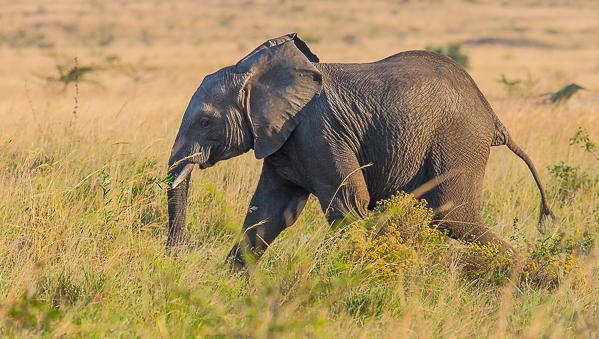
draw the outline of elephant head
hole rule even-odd
[[[262,159],[277,151],[281,147],[304,116],[303,107],[314,97],[320,93],[322,82],[321,74],[311,62],[318,62],[318,58],[312,53],[304,42],[293,33],[266,42],[253,51],[234,66],[227,67],[205,77],[203,81],[191,99],[183,117],[169,160],[169,173],[174,180],[168,192],[169,227],[168,245],[174,245],[180,242],[182,229],[185,225],[189,174],[196,165],[203,169],[210,167],[219,161],[240,155],[254,148],[256,158]]]

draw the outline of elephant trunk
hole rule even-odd
[[[176,182],[178,178],[184,175],[178,185],[173,185],[175,188],[169,188],[167,192],[168,200],[169,226],[169,231],[167,243],[167,246],[171,247],[181,244],[183,236],[183,231],[185,227],[186,223],[187,202],[189,182],[189,174],[190,170],[185,174],[183,173],[186,168],[192,168],[189,166],[175,166],[169,173],[174,177]]]

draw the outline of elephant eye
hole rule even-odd
[[[207,117],[205,116],[200,119],[199,124],[201,128],[207,128],[210,124],[210,119]]]

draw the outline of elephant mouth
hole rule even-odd
[[[191,173],[196,165],[196,164],[190,162],[186,164],[183,168],[176,176],[173,182],[172,181],[171,189],[174,189],[186,179]]]
[[[212,165],[210,162],[206,161],[206,162],[199,164],[188,162],[183,168],[176,176],[171,186],[171,189],[174,189],[190,175],[193,170],[196,166],[203,170],[207,168],[212,167]]]
[[[211,152],[213,149],[213,147],[207,147],[202,149],[202,150],[175,162],[176,166],[180,169],[182,165],[182,169],[177,173],[175,168],[171,173],[175,174],[175,178],[171,186],[171,190],[175,188],[188,177],[196,166],[203,170],[207,168],[211,167],[215,164],[210,161],[210,157],[215,152]],[[186,162],[184,166],[183,165]]]
[[[203,170],[204,169],[206,169],[213,166],[213,164],[212,164],[208,161],[205,162],[200,164],[199,163],[198,167]]]

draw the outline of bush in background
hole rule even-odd
[[[445,45],[439,46],[433,45],[429,45],[425,48],[430,51],[431,51],[445,55],[449,57],[455,61],[464,68],[468,68],[468,56],[464,54],[460,51],[460,45],[456,43],[446,43]]]

